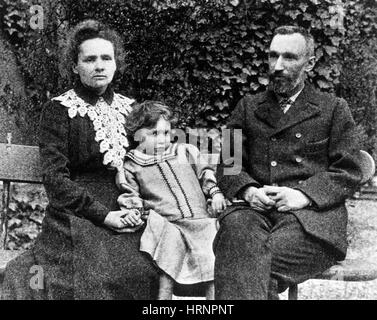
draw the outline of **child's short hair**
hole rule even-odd
[[[158,101],[148,100],[136,105],[128,116],[126,122],[126,128],[131,134],[135,134],[139,129],[144,128],[153,128],[157,124],[158,120],[162,117],[167,121],[174,123],[175,119],[173,114],[169,107],[163,103]]]

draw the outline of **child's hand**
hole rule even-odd
[[[212,210],[216,213],[218,213],[226,209],[227,205],[226,200],[223,194],[221,193],[216,193],[212,198],[212,202],[211,207],[212,205]]]
[[[127,211],[120,219],[123,224],[128,227],[133,227],[142,225],[144,222],[141,218],[141,214],[139,210],[135,209],[131,209]]]

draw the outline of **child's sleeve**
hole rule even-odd
[[[204,194],[208,197],[212,197],[217,193],[221,193],[221,191],[217,185],[216,174],[216,163],[209,161],[213,158],[206,157],[200,153],[197,147],[187,143],[186,148],[186,156],[195,172],[201,185]]]
[[[130,209],[131,208],[143,208],[143,202],[140,196],[139,191],[139,185],[136,178],[135,174],[129,169],[127,162],[125,162],[124,166],[117,168],[116,183],[118,187],[122,192],[117,201],[121,209],[124,208]]]

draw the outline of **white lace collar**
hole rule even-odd
[[[135,101],[122,95],[114,93],[113,101],[110,106],[101,96],[94,106],[86,102],[81,98],[72,89],[51,100],[59,101],[63,106],[68,107],[68,114],[71,119],[78,115],[82,117],[87,115],[92,122],[96,134],[95,139],[100,145],[100,152],[103,153],[103,164],[117,167],[122,165],[126,150],[129,144],[124,126],[125,122],[125,117],[129,114],[132,109],[131,104]]]

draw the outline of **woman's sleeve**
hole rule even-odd
[[[140,195],[139,190],[140,188],[134,173],[130,169],[128,165],[127,160],[125,164],[122,168],[118,168],[117,179],[117,184],[122,193],[118,198],[118,203],[121,209],[126,208],[128,209],[133,208],[143,208],[143,201]]]
[[[96,224],[101,224],[104,220],[110,210],[94,198],[87,190],[71,180],[69,167],[70,163],[68,156],[69,122],[67,108],[62,106],[57,102],[52,101],[46,104],[42,112],[40,127],[40,138],[39,142],[43,182],[49,199],[49,206],[58,211],[68,214],[72,214],[89,219]]]
[[[191,165],[197,176],[202,188],[204,194],[208,197],[212,197],[216,193],[221,192],[217,185],[216,174],[216,164],[211,162],[209,158],[204,157],[200,152],[196,146],[190,144],[186,144],[186,154],[189,161]]]

